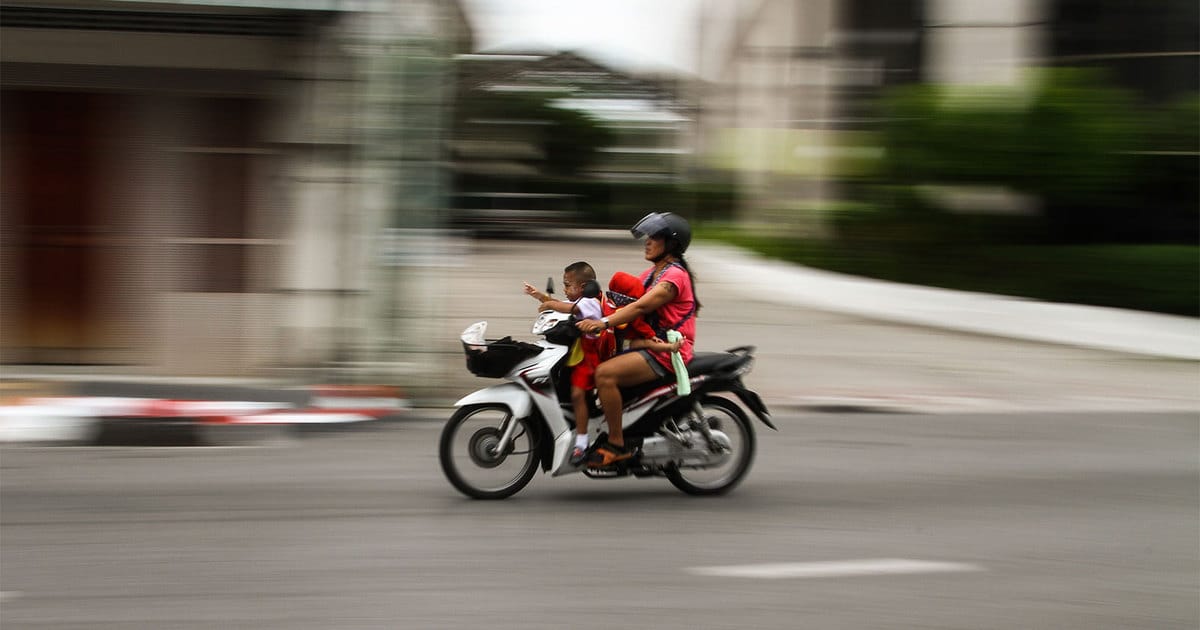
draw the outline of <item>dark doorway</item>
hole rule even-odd
[[[5,259],[12,262],[12,269],[6,270],[6,282],[11,282],[16,304],[5,305],[4,316],[15,318],[7,330],[16,332],[16,338],[5,340],[7,360],[34,363],[89,363],[102,339],[97,294],[102,288],[101,253],[108,236],[101,192],[101,161],[105,159],[107,126],[116,98],[100,94],[5,90],[2,97],[5,163],[3,185],[6,243],[15,249]]]

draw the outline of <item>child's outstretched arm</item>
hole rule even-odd
[[[527,282],[525,282],[523,288],[524,293],[532,297],[540,303],[543,303],[552,300],[551,296],[538,290]]]
[[[553,311],[570,314],[574,312],[575,304],[566,301],[556,300],[548,294],[540,291],[525,281],[523,288],[524,293],[532,297],[539,302],[539,311],[553,310]]]
[[[577,306],[574,303],[551,299],[549,299],[540,303],[539,310],[540,311],[552,310],[557,312],[570,314],[574,312]]]

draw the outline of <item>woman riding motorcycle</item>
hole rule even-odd
[[[647,291],[642,297],[601,319],[581,320],[577,325],[582,332],[595,334],[608,328],[628,323],[642,317],[651,324],[659,338],[665,340],[667,330],[676,330],[684,337],[679,351],[686,365],[692,358],[695,339],[696,315],[700,306],[693,289],[693,276],[683,256],[691,241],[691,231],[688,222],[680,216],[668,213],[649,213],[630,229],[636,238],[645,238],[645,258],[654,264],[640,276]],[[598,366],[595,373],[596,388],[608,428],[608,441],[598,445],[588,462],[590,466],[604,468],[630,458],[633,454],[625,448],[622,427],[622,402],[620,388],[633,386],[666,377],[673,372],[670,353],[639,350],[612,357]]]

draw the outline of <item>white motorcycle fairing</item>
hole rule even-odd
[[[528,392],[515,383],[507,382],[490,386],[467,395],[454,403],[455,407],[483,404],[501,404],[507,407],[516,418],[526,417],[530,414],[531,400]]]

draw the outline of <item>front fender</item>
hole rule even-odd
[[[454,403],[454,407],[461,407],[482,404],[501,404],[507,407],[512,413],[514,417],[520,418],[529,417],[532,403],[529,393],[514,383],[507,382],[491,386],[471,393]]]
[[[506,382],[475,391],[454,403],[454,407],[461,407],[486,404],[500,404],[508,408],[515,418],[523,418],[531,416],[533,402],[529,393],[514,383]],[[549,435],[549,428],[542,422],[534,421],[530,428],[535,432],[541,453],[539,457],[543,470],[549,470],[553,460],[554,448],[553,438]]]

